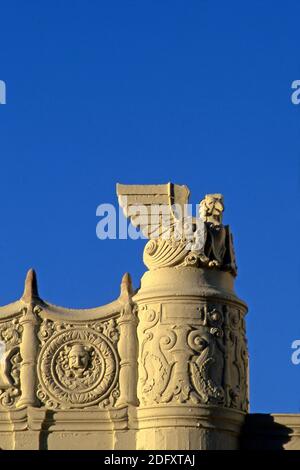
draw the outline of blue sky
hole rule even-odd
[[[300,367],[291,364],[291,342],[300,338],[299,279],[299,201],[300,107],[291,103],[291,83],[300,78],[299,37],[300,4],[298,0],[286,2],[262,1],[157,0],[151,1],[21,1],[1,2],[0,57],[0,78],[7,84],[7,105],[0,105],[0,159],[1,163],[0,206],[1,220],[0,243],[0,303],[5,304],[21,296],[25,272],[31,266],[37,270],[41,297],[56,304],[75,307],[86,307],[104,304],[117,297],[122,273],[130,271],[136,287],[145,268],[142,263],[143,241],[100,241],[96,236],[96,207],[103,202],[116,203],[115,183],[163,183],[169,181],[190,186],[192,203],[196,203],[208,192],[222,192],[226,199],[225,223],[230,223],[234,235],[239,269],[237,293],[250,304],[247,321],[250,355],[251,411],[256,412],[300,412]]]

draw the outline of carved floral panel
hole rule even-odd
[[[22,327],[19,323],[19,316],[16,316],[14,319],[7,321],[0,322],[0,343],[1,347],[0,370],[0,406],[3,408],[10,408],[15,407],[21,394],[20,379],[21,356],[19,347],[22,335]]]
[[[175,315],[173,321],[169,312],[166,320],[161,322],[163,306],[159,304],[140,305],[139,310],[140,325],[138,330],[140,347],[139,388],[139,399],[144,406],[162,403],[212,404],[247,410],[247,349],[245,340],[244,321],[241,311],[233,307],[215,304],[204,304],[198,307],[191,305],[191,309],[198,311],[197,318],[193,323],[196,314],[192,311],[188,322],[178,316],[178,303],[174,309]]]

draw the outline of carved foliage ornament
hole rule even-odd
[[[205,333],[199,329],[191,332],[188,339],[189,344],[198,354],[192,358],[190,364],[191,378],[194,388],[203,401],[205,403],[224,404],[225,393],[222,386],[223,380],[224,358],[216,337],[217,330],[211,328],[210,333]]]
[[[19,318],[16,318],[8,322],[5,322],[0,324],[0,341],[4,342],[6,346],[6,349],[9,349],[14,346],[20,343],[21,339],[22,327],[19,323]]]
[[[91,329],[78,327],[64,330],[52,336],[50,340],[44,345],[40,353],[38,364],[38,373],[40,385],[38,392],[39,399],[51,408],[77,408],[95,405],[106,398],[115,386],[118,374],[118,359],[111,342],[100,332]]]
[[[245,361],[247,353],[243,329],[244,321],[239,310],[220,305],[204,305],[198,308],[200,324],[191,324],[181,323],[176,319],[169,323],[159,323],[161,306],[157,304],[150,307],[146,305],[140,306],[140,323],[139,327],[140,343],[140,373],[139,380],[140,400],[143,405],[174,402],[185,403],[199,403],[220,405],[247,411],[247,365]]]
[[[4,407],[14,407],[20,395],[20,371],[21,363],[22,359],[20,353],[19,348],[13,348],[5,354],[0,364],[1,369],[0,386],[0,405]]]
[[[62,322],[55,321],[55,322],[49,319],[44,319],[41,325],[39,332],[39,339],[43,345],[50,337],[57,333],[66,329],[74,328],[78,327],[82,327],[82,325],[74,323],[74,324]],[[86,327],[95,330],[100,333],[107,337],[114,344],[116,344],[119,338],[119,332],[116,320],[113,318],[108,320],[96,322],[91,322],[84,325]]]
[[[15,406],[20,396],[20,375],[21,357],[19,347],[21,341],[22,327],[19,323],[19,318],[16,318],[10,321],[1,323],[0,326],[1,355],[0,362],[0,405],[5,408],[10,408]]]

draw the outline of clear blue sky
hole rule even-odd
[[[37,270],[41,296],[57,305],[84,307],[105,304],[118,296],[120,279],[125,271],[131,272],[136,287],[144,270],[142,262],[143,241],[99,241],[96,236],[96,207],[103,202],[116,203],[115,183],[159,183],[171,181],[191,187],[191,203],[196,203],[208,192],[223,192],[226,205],[225,222],[231,225],[235,238],[239,272],[236,292],[250,304],[247,322],[251,365],[251,407],[253,412],[300,412],[300,367],[291,364],[291,342],[300,338],[299,281],[299,201],[300,107],[291,103],[291,82],[300,78],[300,2],[199,0],[116,1],[84,0],[18,1],[0,2],[0,79],[7,83],[7,105],[0,105],[0,148],[1,166],[0,189],[0,303],[5,304],[21,296],[26,271],[31,266]]]

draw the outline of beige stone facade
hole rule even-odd
[[[300,417],[296,415],[249,415],[248,384],[248,357],[245,326],[246,305],[234,292],[234,282],[237,272],[232,235],[228,226],[222,225],[223,197],[218,194],[206,195],[200,205],[200,226],[193,218],[188,232],[177,229],[180,221],[174,208],[176,204],[182,208],[190,196],[187,187],[170,184],[164,185],[117,185],[119,201],[125,213],[149,238],[144,251],[144,262],[148,269],[141,280],[141,287],[135,292],[128,274],[123,275],[119,299],[98,308],[77,310],[58,307],[40,299],[34,270],[28,272],[23,296],[16,302],[0,308],[0,339],[4,347],[0,367],[0,449],[154,449],[161,450],[230,449],[263,447],[300,448],[298,432]],[[168,224],[159,216],[154,224],[148,212],[155,203],[169,208]],[[143,219],[137,217],[136,204],[147,208]]]

